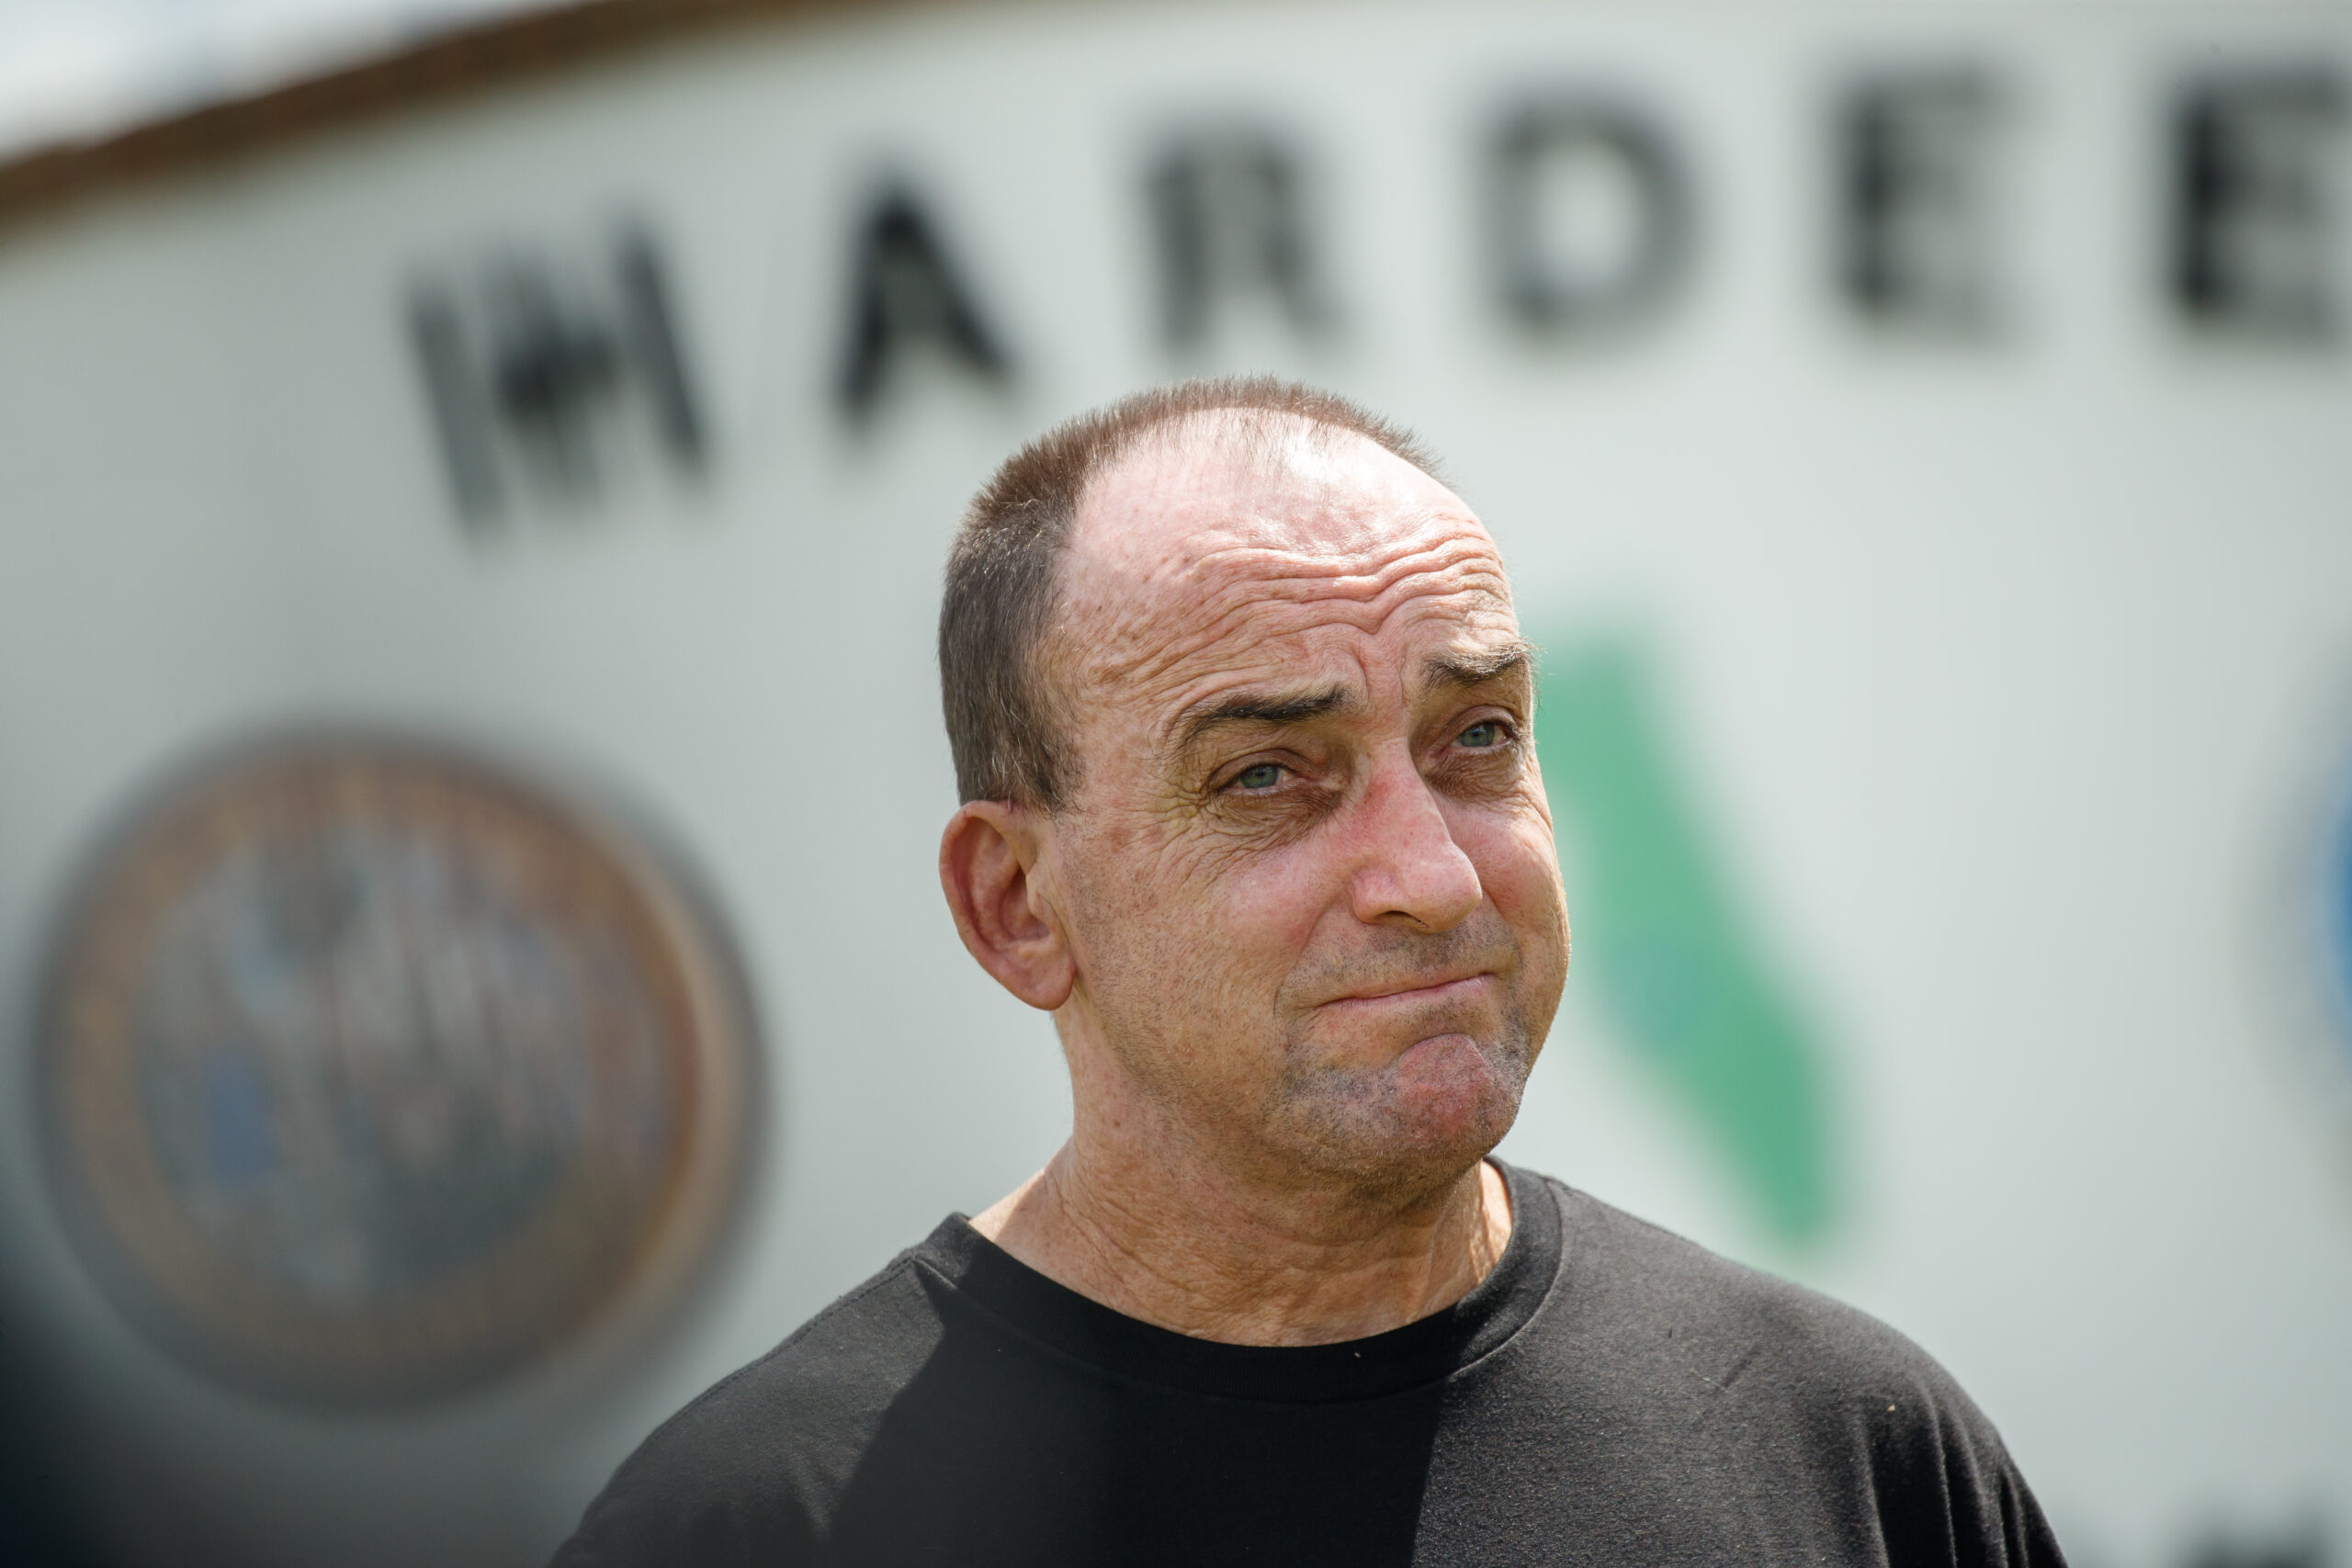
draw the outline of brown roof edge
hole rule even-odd
[[[0,226],[12,227],[87,195],[223,162],[292,140],[597,62],[637,48],[740,21],[859,8],[865,0],[582,0],[565,7],[500,17],[427,39],[412,48],[247,96],[213,104],[96,141],[47,147],[0,164]]]

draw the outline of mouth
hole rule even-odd
[[[1466,1001],[1483,995],[1496,978],[1492,971],[1481,970],[1468,975],[1399,985],[1373,987],[1331,999],[1326,1006],[1348,1009],[1390,1005],[1412,1005]]]

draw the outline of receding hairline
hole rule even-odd
[[[1065,796],[1070,757],[1057,678],[1043,668],[1066,618],[1070,550],[1081,511],[1091,513],[1100,487],[1141,453],[1199,446],[1261,460],[1306,446],[1325,453],[1346,446],[1337,433],[1355,434],[1414,469],[1467,514],[1431,456],[1409,430],[1340,395],[1269,376],[1190,380],[1145,390],[1070,418],[1036,436],[1004,460],[969,502],[949,553],[938,628],[943,706],[962,799],[1015,799],[1054,809]]]
[[[1143,423],[1106,442],[1071,494],[1071,529],[1062,536],[1059,553],[1066,554],[1092,498],[1104,484],[1137,462],[1155,456],[1180,456],[1191,452],[1237,456],[1251,465],[1277,466],[1285,456],[1286,437],[1304,437],[1310,446],[1328,455],[1352,440],[1383,454],[1419,474],[1459,502],[1440,467],[1409,438],[1394,432],[1372,433],[1348,423],[1318,418],[1305,410],[1238,401],[1174,410],[1164,417]]]
[[[1066,638],[1071,607],[1065,597],[1075,556],[1090,533],[1091,498],[1134,465],[1156,457],[1233,456],[1249,465],[1278,472],[1284,457],[1285,438],[1303,435],[1319,450],[1328,454],[1351,439],[1397,462],[1433,485],[1458,509],[1462,518],[1484,532],[1484,525],[1438,474],[1411,449],[1401,451],[1381,438],[1349,424],[1323,421],[1290,409],[1243,404],[1187,410],[1124,434],[1114,449],[1106,453],[1072,493],[1071,514],[1053,553],[1054,591],[1049,612],[1039,627],[1032,654],[1037,674],[1048,682],[1068,676],[1068,667],[1050,674],[1046,671],[1069,655]],[[1509,604],[1508,589],[1496,601]]]

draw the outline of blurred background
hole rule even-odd
[[[1544,668],[1539,739],[1577,932],[1568,999],[1505,1155],[1885,1317],[1949,1365],[1991,1415],[2086,1568],[2317,1568],[2352,1563],[2352,15],[2339,5],[861,0],[11,0],[0,5],[0,1560],[38,1563],[533,1564],[650,1427],[936,1224],[990,1202],[1050,1153],[1069,1109],[1051,1032],[968,964],[934,890],[934,835],[954,804],[930,646],[939,565],[961,502],[1013,444],[1089,404],[1183,374],[1271,370],[1338,388],[1419,428],[1504,545]]]

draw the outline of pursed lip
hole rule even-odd
[[[1390,1001],[1421,1001],[1452,999],[1471,994],[1481,982],[1493,978],[1493,970],[1482,968],[1466,973],[1363,989],[1331,998],[1326,1005]]]

